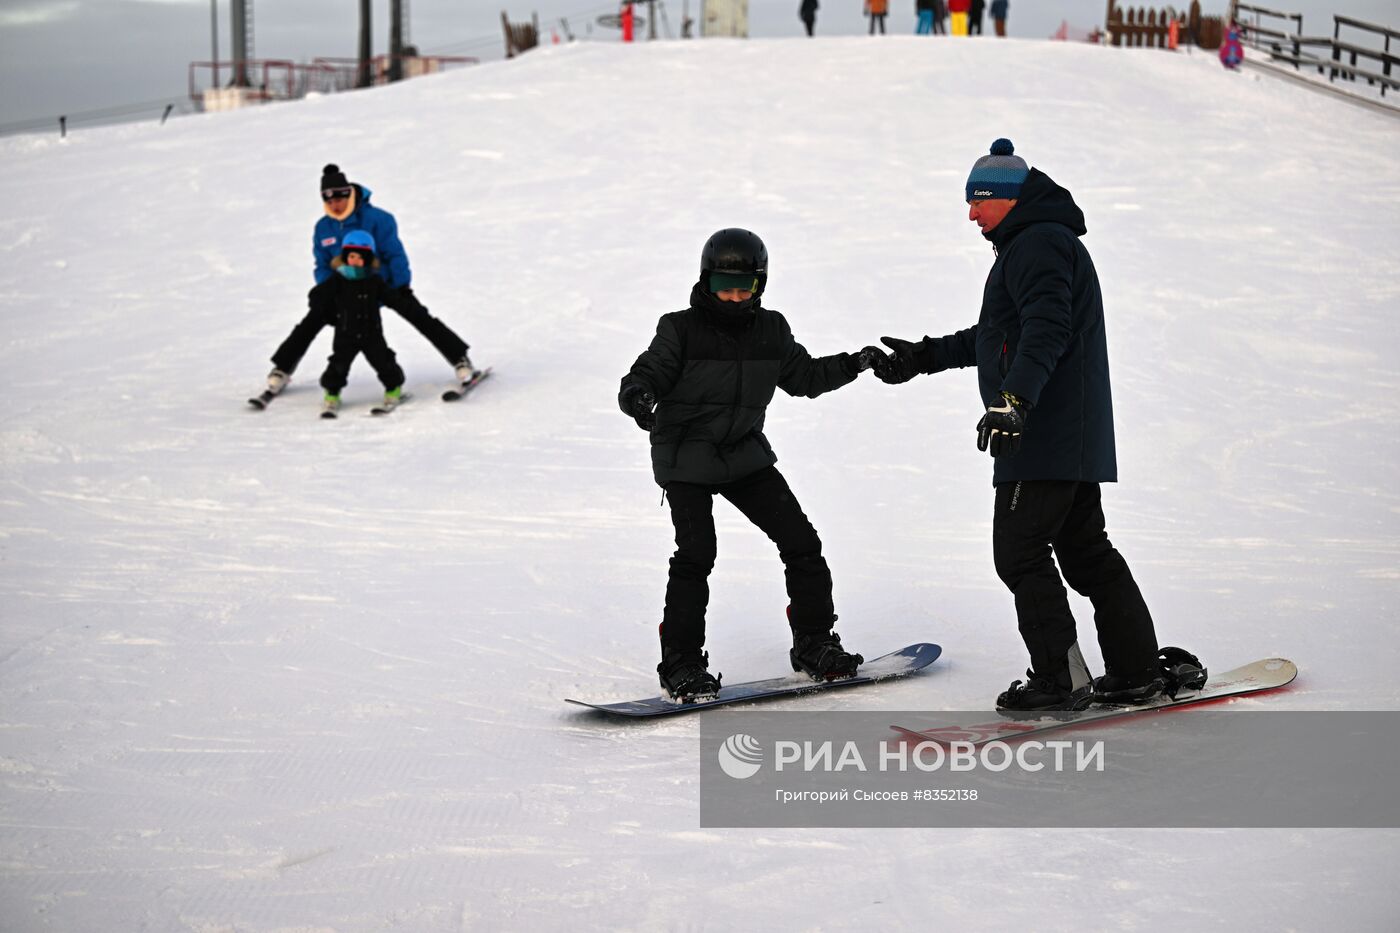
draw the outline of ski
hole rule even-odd
[[[935,644],[917,643],[861,664],[855,676],[831,681],[815,681],[804,674],[798,674],[724,686],[714,699],[683,703],[666,696],[656,696],[627,702],[595,703],[571,699],[566,702],[611,714],[634,718],[651,717],[693,712],[736,703],[864,685],[911,675],[933,663],[941,654],[941,647]]]
[[[491,374],[493,368],[489,367],[482,370],[477,370],[469,380],[461,383],[457,386],[443,392],[441,397],[444,402],[456,401],[464,397]]]
[[[264,410],[279,393],[275,392],[270,389],[266,389],[258,395],[247,400],[247,404],[255,410]]]
[[[385,415],[389,414],[405,402],[412,398],[411,394],[405,393],[395,400],[386,400],[380,404],[375,406],[370,409],[371,416]]]
[[[1197,693],[1183,694],[1174,699],[1166,694],[1142,705],[1095,705],[1080,711],[997,711],[1001,719],[969,725],[949,725],[917,729],[896,725],[890,727],[910,742],[932,741],[941,744],[964,742],[977,746],[994,741],[1014,741],[1043,732],[1111,719],[1220,701],[1278,689],[1288,685],[1296,678],[1298,671],[1294,663],[1281,657],[1260,660],[1208,678],[1204,687]]]

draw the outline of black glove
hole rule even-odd
[[[979,451],[989,451],[993,457],[1012,456],[1018,451],[1026,419],[1030,406],[1023,400],[1007,392],[1001,392],[1002,402],[989,407],[977,426]]]
[[[892,359],[883,349],[873,346],[865,346],[856,356],[860,370],[871,369],[878,379],[885,380],[889,374]]]
[[[897,338],[885,336],[880,340],[894,352],[885,359],[884,372],[878,364],[875,368],[876,376],[888,384],[898,384],[906,382],[923,370],[919,358],[919,344]]]
[[[653,411],[656,401],[655,396],[642,385],[631,383],[623,387],[618,396],[619,406],[623,413],[634,419],[640,428],[649,431],[655,427],[656,420]]]
[[[885,353],[879,348],[871,346],[863,347],[859,352],[852,354],[845,354],[846,358],[845,362],[847,370],[851,375],[859,375],[859,373],[869,369],[874,369],[878,373],[883,366],[886,359]]]

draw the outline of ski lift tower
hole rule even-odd
[[[252,0],[228,0],[230,8],[230,75],[226,83],[223,76],[223,64],[218,60],[217,17],[218,0],[210,0],[214,30],[214,61],[210,64],[212,68],[212,85],[203,91],[200,98],[202,109],[209,111],[237,109],[255,101],[263,89],[255,89],[249,75],[249,62],[252,57]]]
[[[252,87],[248,75],[247,61],[252,57],[251,25],[252,13],[252,0],[229,0],[231,8],[231,38],[232,76],[229,87],[245,88]]]

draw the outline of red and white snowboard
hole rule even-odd
[[[1176,700],[1164,694],[1142,705],[1096,705],[1080,711],[998,711],[998,719],[970,725],[947,725],[924,728],[896,725],[890,727],[910,741],[933,741],[941,744],[957,742],[979,745],[994,741],[1014,741],[1042,732],[1106,720],[1221,701],[1282,688],[1296,679],[1298,671],[1294,662],[1280,658],[1268,658],[1210,677],[1203,689],[1195,693],[1183,693]]]

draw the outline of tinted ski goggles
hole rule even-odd
[[[709,278],[710,290],[715,293],[726,290],[737,289],[753,292],[758,291],[758,277],[752,273],[737,273],[711,272]]]
[[[324,202],[328,202],[337,199],[350,198],[353,188],[347,186],[337,188],[325,189],[321,192],[321,196]]]

